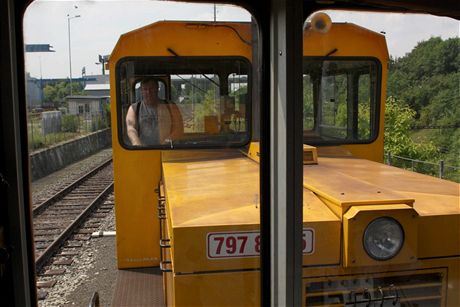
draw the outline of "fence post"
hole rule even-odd
[[[415,160],[411,159],[411,171],[414,171],[414,161]]]
[[[440,160],[439,165],[439,178],[441,178],[442,179],[444,175],[444,160]]]
[[[392,165],[391,162],[391,154],[389,151],[387,154],[387,164],[391,166]]]

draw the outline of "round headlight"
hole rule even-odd
[[[404,241],[404,232],[402,226],[394,219],[390,217],[382,217],[376,219],[369,223],[364,233],[363,242],[365,250],[370,257],[377,260],[387,260],[393,258],[402,248]]]

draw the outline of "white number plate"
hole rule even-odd
[[[250,257],[259,256],[260,252],[260,235],[258,231],[250,231],[246,232],[227,232],[207,233],[207,257],[210,259],[225,258]],[[314,251],[314,230],[311,228],[303,228],[303,254],[312,254]]]

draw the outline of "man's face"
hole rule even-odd
[[[141,90],[144,101],[148,104],[153,104],[158,98],[158,85],[157,81],[151,80],[152,81],[143,82],[141,85]]]

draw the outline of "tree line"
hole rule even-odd
[[[428,40],[420,42],[408,53],[404,56],[399,58],[390,58],[385,125],[385,149],[393,154],[411,158],[431,161],[444,160],[450,165],[458,166],[460,153],[460,131],[459,127],[460,121],[460,38],[451,38],[444,40],[439,37],[433,37]],[[429,129],[416,131],[411,129],[420,126],[438,127],[438,129]]]

